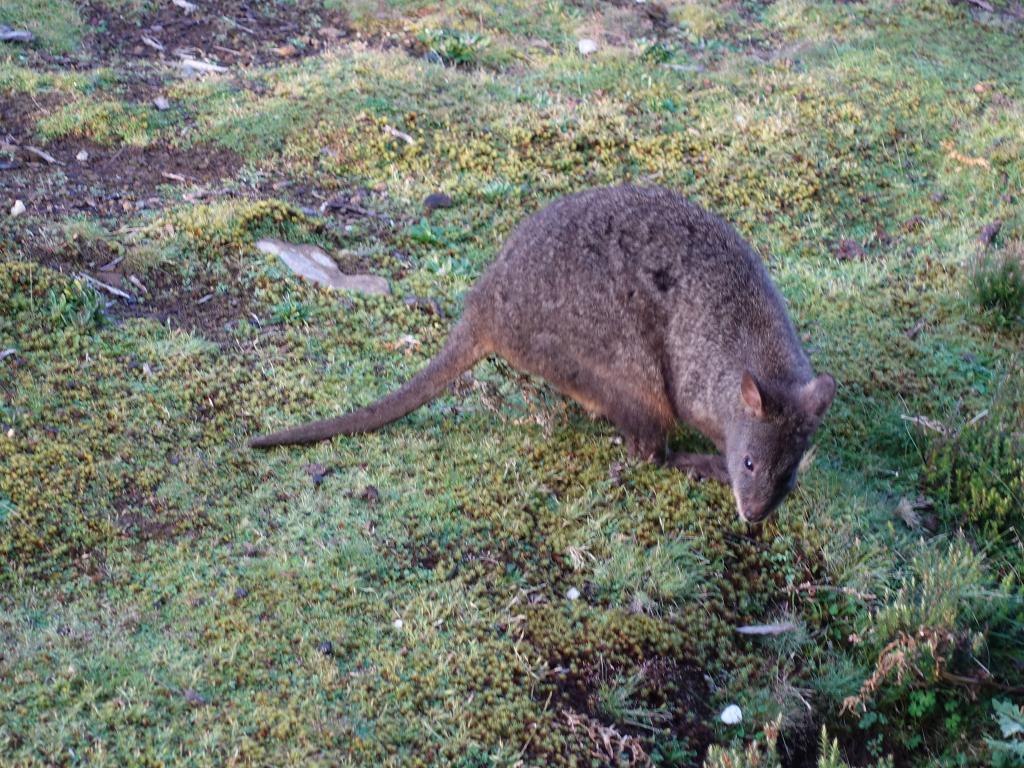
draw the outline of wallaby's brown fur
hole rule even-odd
[[[437,396],[457,376],[484,356],[499,355],[518,368],[541,377],[594,413],[608,417],[629,440],[630,452],[732,485],[741,517],[753,521],[765,518],[794,486],[797,465],[835,393],[835,381],[826,374],[815,378],[779,295],[759,257],[728,223],[669,190],[626,186],[593,190],[561,198],[527,219],[511,234],[497,259],[465,297],[465,310],[438,356],[407,384],[373,404],[337,418],[296,427],[252,440],[254,447],[318,441],[337,435],[372,431],[399,418]],[[725,455],[665,454],[665,437],[680,419],[709,437]]]

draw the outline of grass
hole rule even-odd
[[[978,296],[979,232],[1002,221],[992,253],[1010,253],[1024,235],[1022,26],[1009,16],[931,0],[817,5],[788,0],[765,7],[716,2],[649,4],[561,3],[353,3],[341,41],[317,54],[190,80],[164,61],[119,51],[98,59],[71,4],[5,4],[0,21],[36,30],[34,46],[0,45],[0,98],[18,106],[20,137],[60,153],[63,166],[1,171],[14,187],[28,177],[27,213],[0,225],[0,764],[584,765],[648,760],[657,765],[826,764],[979,765],[1014,759],[1020,735],[1008,732],[1024,634],[1021,323],[995,322],[1016,284],[996,273]],[[370,401],[410,376],[439,348],[467,290],[519,219],[560,193],[624,180],[668,185],[723,213],[764,253],[818,369],[833,372],[841,388],[798,489],[760,534],[738,522],[730,491],[628,460],[612,429],[502,363],[489,360],[442,398],[378,434],[256,455],[243,447],[248,435]],[[299,281],[253,246],[263,236],[317,244],[335,254],[343,271],[370,271],[392,281],[392,297],[338,296]],[[181,176],[138,188],[122,169],[76,187],[74,152],[82,145],[97,162],[147,149]],[[132,306],[73,279],[84,270],[138,297]],[[738,635],[736,626],[780,621],[798,628],[776,637]],[[375,215],[316,212],[322,202],[339,195]],[[420,201],[434,190],[449,193],[455,205],[425,217]],[[717,714],[735,702],[744,720],[727,727]],[[578,38],[596,39],[599,51],[582,58]],[[675,443],[695,451],[701,441],[682,430]],[[225,170],[203,182],[200,163]],[[74,72],[49,56],[72,54]]]

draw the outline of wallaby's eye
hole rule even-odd
[[[754,464],[750,456],[746,456],[744,460],[744,465],[747,470],[753,472],[754,468]]]

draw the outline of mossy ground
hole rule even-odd
[[[544,2],[251,4],[253,17],[205,17],[206,53],[229,67],[223,75],[183,79],[172,55],[104,31],[151,30],[155,3],[11,2],[0,21],[35,30],[35,45],[0,45],[0,131],[52,152],[62,164],[0,170],[0,639],[0,762],[6,765],[567,764],[699,765],[710,744],[752,751],[714,754],[715,765],[750,764],[774,735],[787,765],[813,762],[823,724],[851,765],[891,755],[898,765],[988,765],[998,731],[992,699],[1019,699],[1023,676],[1024,365],[1020,324],[996,322],[972,302],[971,265],[983,250],[1017,249],[1024,234],[1024,29],[1010,7],[988,13],[938,0],[828,4]],[[728,491],[629,460],[611,428],[498,362],[485,362],[448,395],[377,435],[259,454],[243,447],[248,435],[369,401],[408,377],[438,349],[467,289],[517,221],[559,193],[624,180],[668,185],[723,213],[767,256],[817,368],[834,372],[841,389],[798,490],[760,533],[739,523]],[[392,298],[337,296],[302,283],[253,247],[264,234],[329,247],[346,270],[370,270],[392,280]],[[792,620],[797,630],[770,638],[737,635],[737,625]],[[139,297],[134,305],[94,291],[83,272]],[[456,204],[425,218],[420,201],[440,189]],[[735,701],[744,722],[726,727],[716,715]],[[339,195],[352,204],[318,215],[319,203]],[[75,152],[87,146],[95,173],[78,170]],[[577,54],[580,36],[599,41],[593,57]],[[1001,220],[994,242],[979,243],[980,231]],[[15,190],[29,210],[7,218]],[[238,32],[238,24],[275,35],[270,41]]]

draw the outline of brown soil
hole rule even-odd
[[[0,172],[3,183],[3,202],[8,205],[20,198],[32,215],[53,218],[84,212],[103,218],[119,217],[138,211],[163,207],[163,199],[156,193],[161,185],[179,186],[209,183],[234,176],[241,164],[237,155],[226,149],[206,146],[194,147],[186,152],[159,145],[142,148],[129,146],[106,147],[85,139],[62,139],[37,146],[56,158],[57,163],[31,162],[24,151],[17,152],[18,167]],[[75,158],[83,150],[89,155],[87,160],[79,161]]]
[[[655,656],[645,660],[640,669],[648,693],[633,702],[643,708],[666,715],[667,719],[658,723],[659,727],[668,730],[672,736],[703,754],[712,742],[712,735],[706,724],[709,714],[707,703],[710,695],[703,673],[698,669],[682,666],[672,659]],[[608,682],[608,671],[598,666],[585,667],[578,675],[565,671],[554,676],[554,698],[560,711],[568,715],[567,722],[574,733],[594,741],[592,756],[608,758],[603,753],[601,740],[613,731],[627,740],[639,740],[651,734],[645,728],[629,723],[609,722],[599,706],[597,692],[602,682]],[[561,660],[555,660],[551,668],[565,670]],[[667,697],[661,693],[667,689],[676,692]],[[621,748],[625,742],[614,745]]]
[[[115,9],[97,0],[85,0],[78,8],[87,29],[93,30],[85,39],[79,52],[71,56],[55,56],[39,53],[41,61],[52,66],[89,67],[119,59],[179,61],[179,52],[226,66],[262,64],[315,54],[350,34],[347,12],[340,10],[326,10],[315,0],[298,0],[287,5],[269,0],[224,0],[216,2],[195,2],[195,9],[189,12],[168,1],[160,3],[152,10],[137,15],[126,9]]]
[[[161,198],[156,195],[158,186],[208,183],[235,176],[242,162],[234,152],[220,147],[202,146],[181,150],[161,145],[140,148],[132,146],[107,147],[87,139],[69,137],[42,143],[34,138],[36,118],[60,101],[60,97],[50,97],[47,105],[25,97],[0,100],[0,143],[14,148],[0,152],[0,161],[7,161],[0,171],[0,202],[8,208],[18,199],[22,200],[30,214],[51,219],[85,211],[105,219],[148,208],[161,207]],[[27,145],[43,150],[57,162],[51,163],[23,149]],[[82,150],[88,154],[88,160],[80,161],[75,158]]]

